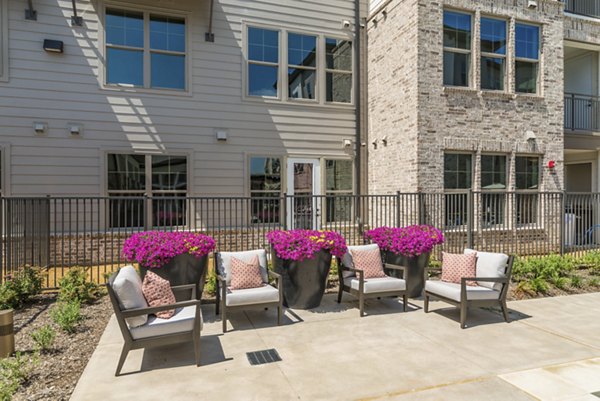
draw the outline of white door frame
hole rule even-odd
[[[293,196],[287,200],[287,216],[286,216],[288,228],[293,229],[294,228],[294,214],[293,195],[295,194],[294,187],[294,163],[313,164],[313,196],[317,196],[321,195],[321,160],[317,158],[287,158],[287,194]],[[314,198],[313,205],[312,225],[314,229],[318,229],[320,226],[320,203],[318,198]]]

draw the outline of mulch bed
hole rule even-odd
[[[34,302],[19,310],[15,311],[15,344],[16,350],[25,353],[34,353],[35,345],[30,333],[49,323],[57,332],[52,351],[41,352],[38,362],[33,369],[29,379],[18,391],[13,397],[14,401],[25,400],[29,401],[38,400],[58,401],[69,400],[77,382],[95,349],[112,313],[112,308],[108,297],[104,296],[93,305],[81,305],[81,314],[83,319],[79,324],[74,334],[69,334],[62,331],[53,322],[49,313],[56,300],[56,294],[46,294],[36,297]]]

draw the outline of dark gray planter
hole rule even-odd
[[[273,252],[272,258],[274,271],[282,276],[281,283],[283,287],[284,306],[299,309],[311,309],[319,306],[325,290],[327,279],[331,265],[332,255],[326,251],[321,251],[315,254],[313,258],[300,261],[287,260],[278,258]]]
[[[196,298],[200,300],[204,285],[204,279],[206,274],[208,262],[208,255],[203,257],[197,258],[188,254],[183,254],[175,257],[168,263],[160,268],[149,269],[140,265],[140,274],[143,281],[148,270],[169,281],[172,286],[191,284],[196,284]]]
[[[402,275],[402,271],[389,269],[385,269],[386,274],[393,277],[402,278],[406,279],[407,291],[407,296],[411,298],[416,298],[421,296],[425,285],[425,270],[429,262],[430,253],[426,253],[416,257],[409,257],[387,251],[382,254],[385,262],[388,263],[406,267],[406,272],[403,278]]]

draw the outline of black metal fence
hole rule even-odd
[[[350,245],[363,244],[365,230],[381,226],[405,226],[413,224],[428,224],[441,228],[446,236],[446,243],[437,251],[460,252],[467,246],[483,251],[498,251],[520,255],[540,255],[553,253],[582,252],[600,248],[600,194],[573,194],[542,192],[463,191],[450,193],[399,193],[391,195],[352,195],[249,197],[77,197],[3,198],[0,203],[2,240],[0,251],[2,265],[1,280],[26,264],[47,268],[46,287],[53,288],[68,269],[77,266],[85,267],[90,278],[103,283],[104,275],[123,265],[122,250],[123,241],[133,233],[146,230],[191,231],[203,232],[213,237],[220,251],[237,251],[268,247],[265,235],[270,230],[300,228],[335,230],[342,233]]]
[[[596,0],[564,0],[565,6],[565,11],[570,13],[588,16],[593,17],[600,17],[600,1]]]
[[[600,98],[595,96],[575,94],[565,94],[564,101],[564,124],[566,129],[577,131],[596,131],[600,130]]]

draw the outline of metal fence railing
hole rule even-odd
[[[565,6],[565,11],[570,13],[582,15],[596,18],[600,17],[600,1],[596,0],[564,0]]]
[[[448,193],[400,193],[389,195],[355,195],[244,197],[81,197],[6,198],[0,200],[0,227],[2,231],[0,258],[2,265],[0,281],[26,264],[47,269],[46,287],[53,288],[69,268],[77,266],[85,267],[90,278],[103,283],[104,275],[123,265],[122,248],[124,240],[133,233],[146,230],[191,231],[203,232],[213,237],[220,251],[237,251],[267,247],[265,233],[277,229],[301,228],[334,230],[343,234],[349,245],[363,244],[365,230],[381,226],[401,227],[413,224],[429,224],[444,230],[446,243],[436,251],[461,252],[465,247],[523,255],[537,255],[572,252],[579,253],[600,248],[600,194],[574,194],[548,192],[461,191]]]
[[[576,131],[600,131],[600,97],[576,94],[565,94],[564,99],[564,121],[565,129]]]

